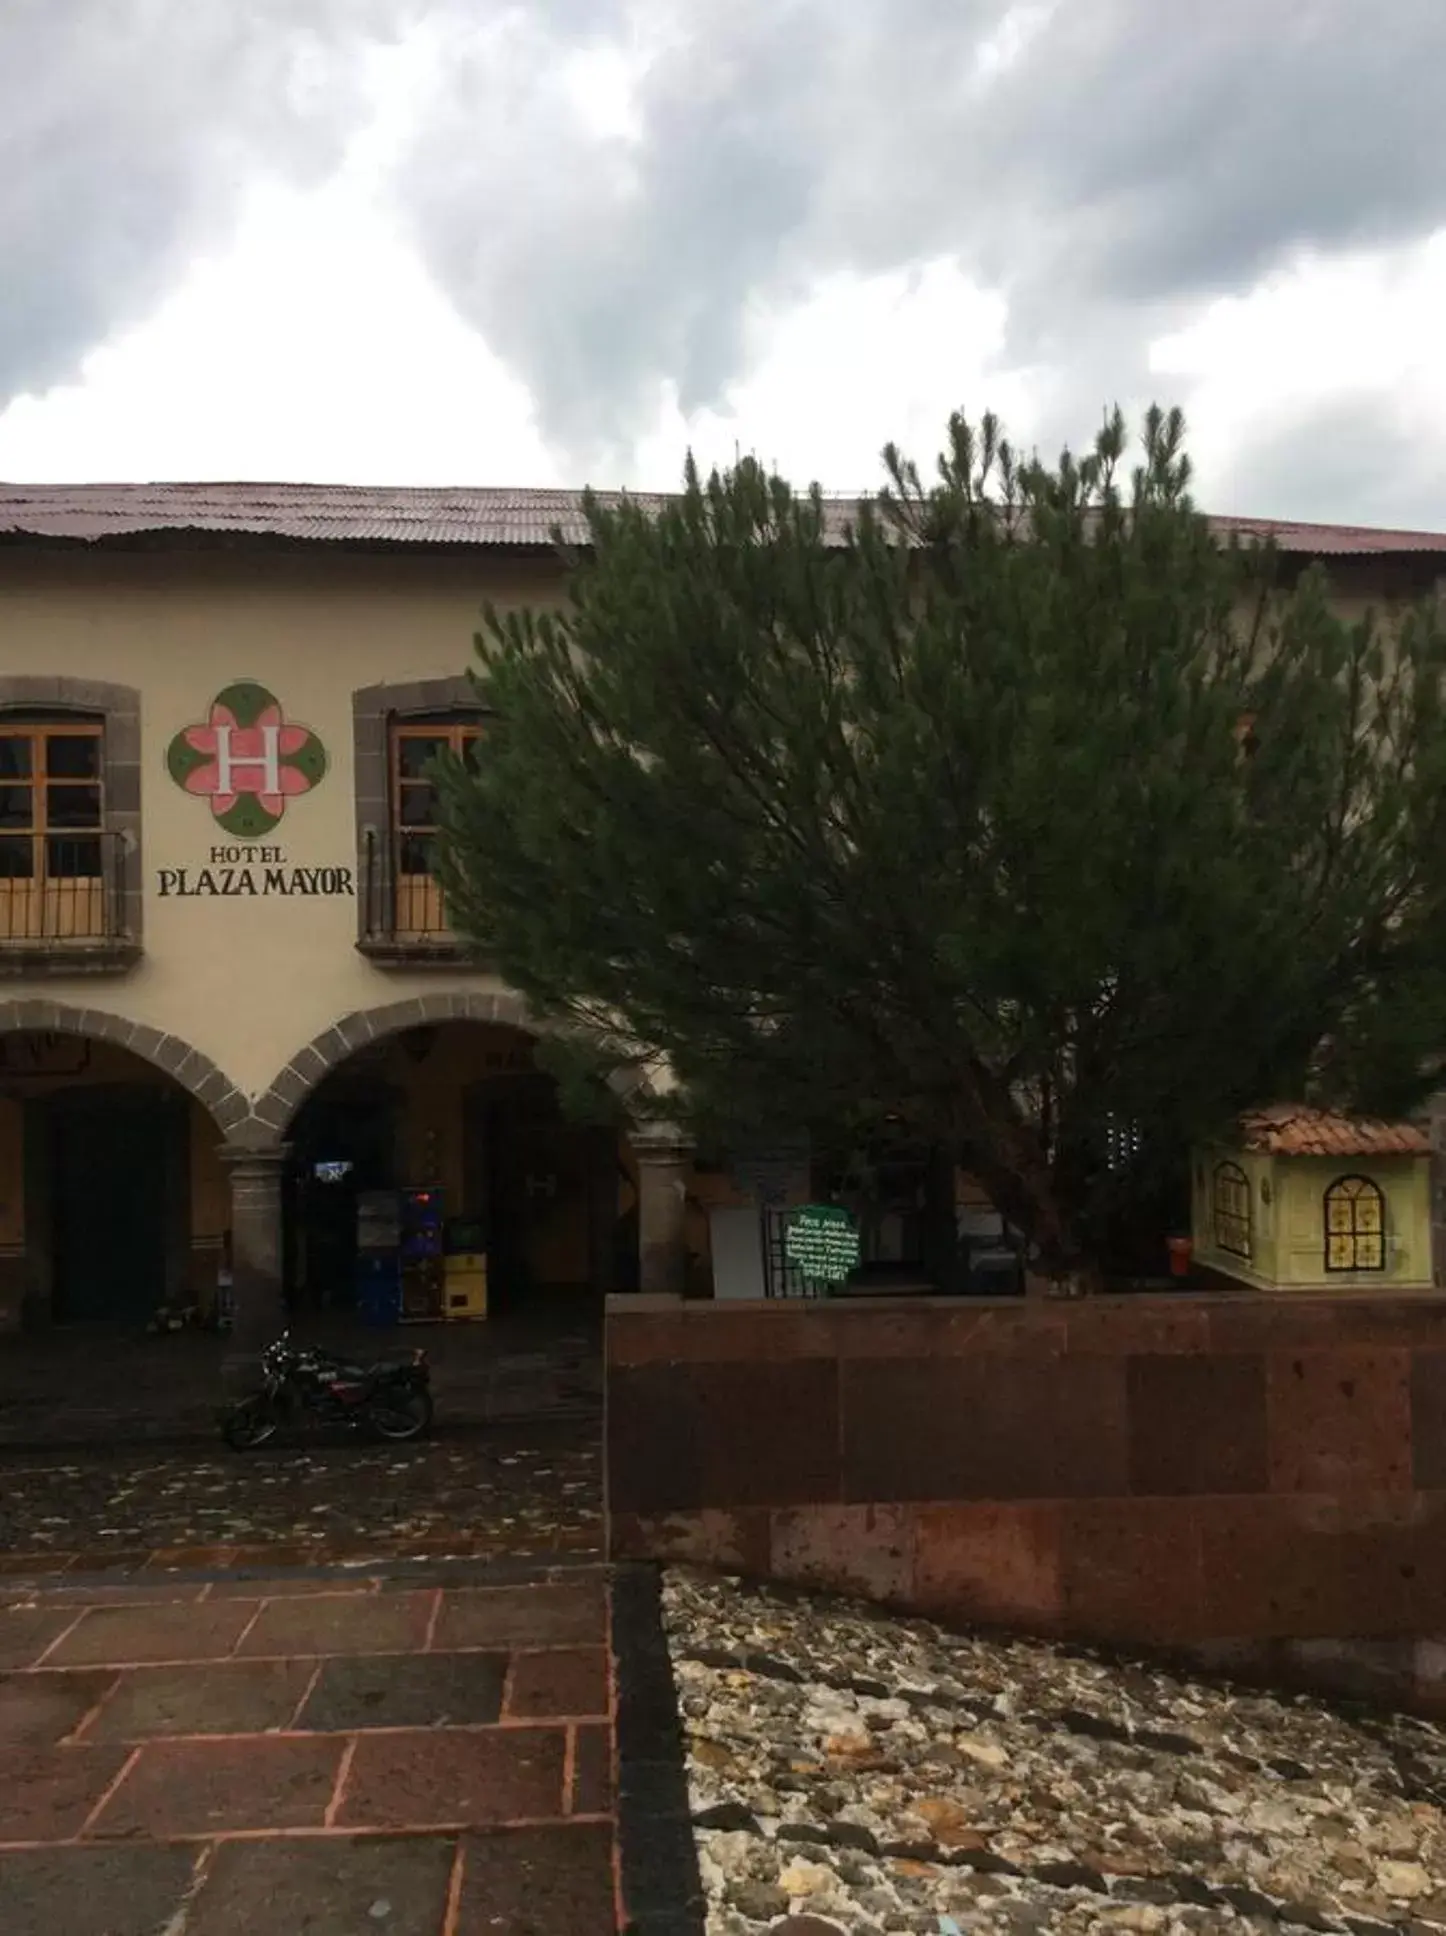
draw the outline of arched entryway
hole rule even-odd
[[[358,1234],[360,1206],[368,1197],[402,1186],[398,1130],[405,1111],[406,1087],[388,1078],[386,1048],[362,1054],[324,1078],[298,1110],[289,1132],[284,1188],[284,1266],[289,1304],[299,1311],[349,1310],[356,1305],[358,1290]]]
[[[639,1190],[636,1158],[617,1124],[636,1085],[620,1078],[610,1121],[587,1124],[570,1121],[536,1052],[541,1036],[522,999],[506,992],[442,992],[348,1016],[300,1050],[256,1103],[242,1139],[275,1139],[286,1295],[294,1309],[333,1309],[356,1304],[369,1195],[422,1190],[436,1193],[452,1250],[482,1249],[488,1260],[489,1306],[494,1315],[570,1305],[639,1284]]]
[[[112,1014],[50,1002],[0,1002],[0,1331],[92,1322],[139,1329],[163,1306],[199,1311],[216,1300],[231,1212],[217,1103],[233,1122],[246,1114],[246,1102],[213,1064],[182,1041]]]
[[[479,1032],[521,1039],[530,1059],[539,1031],[521,999],[507,991],[438,992],[348,1015],[298,1050],[230,1135],[237,1342],[250,1348],[285,1320],[287,1300],[306,1296],[305,1283],[288,1283],[288,1265],[297,1255],[296,1240],[285,1241],[288,1197],[295,1187],[299,1140],[301,1161],[328,1165],[331,1176],[350,1159],[317,1154],[320,1103],[307,1110],[333,1072],[370,1068],[384,1091],[411,1054],[420,1063],[430,1061],[440,1035],[445,1045],[432,1064],[441,1079],[450,1131],[438,1132],[434,1162],[425,1137],[401,1147],[392,1133],[393,1175],[438,1173],[452,1194],[453,1213],[465,1218],[478,1208],[478,1176],[490,1158],[469,1157],[465,1121],[478,1099],[477,1077],[446,1046]],[[588,1180],[587,1290],[595,1298],[608,1288],[682,1290],[686,1273],[685,1210],[691,1147],[668,1126],[651,1122],[645,1132],[610,1130],[606,1163],[595,1153],[580,1164]],[[533,1172],[533,1196],[545,1203],[567,1202],[570,1194],[547,1172]],[[624,1071],[612,1085],[622,1118],[646,1085]],[[498,1274],[499,1296],[525,1292],[527,1279],[510,1274],[504,1262]],[[501,1068],[482,1070],[482,1092],[493,1078],[527,1073]],[[527,1139],[519,1133],[506,1139],[514,1155]],[[569,1237],[578,1255],[575,1201]]]

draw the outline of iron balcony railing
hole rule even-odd
[[[0,947],[64,944],[125,939],[125,848],[122,834],[97,830],[62,833],[6,833],[0,829]]]
[[[401,872],[397,863],[401,857],[380,834],[369,828],[364,837],[362,875],[362,929],[364,941],[372,945],[420,952],[455,951],[461,944],[448,922],[441,885],[428,873]]]

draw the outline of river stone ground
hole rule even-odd
[[[686,1743],[690,1800],[711,1936],[760,1936],[790,1914],[829,1918],[852,1935],[1127,1931],[1162,1932],[1296,1927],[1362,1932],[1446,1928],[1446,1735],[1422,1721],[1335,1711],[1314,1700],[1234,1690],[1037,1643],[953,1636],[849,1602],[757,1589],[678,1569],[664,1578],[664,1612]]]

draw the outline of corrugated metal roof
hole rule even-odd
[[[550,544],[553,525],[561,524],[570,536],[585,536],[579,493],[543,491],[353,487],[283,484],[88,484],[69,486],[0,486],[0,531],[27,536],[95,541],[150,534],[192,532],[232,533],[320,542],[343,541],[512,546]]]
[[[1244,539],[1273,540],[1280,551],[1297,555],[1316,556],[1446,552],[1446,533],[1223,516],[1214,516],[1210,523],[1222,536],[1237,535]]]
[[[540,489],[340,486],[301,484],[199,484],[0,485],[0,535],[95,542],[161,534],[226,533],[320,543],[346,542],[438,546],[551,547],[557,528],[571,542],[587,541],[582,492]],[[855,504],[842,500],[830,507],[830,527],[839,536]],[[627,493],[631,500],[651,510],[669,501],[660,493]],[[607,503],[621,503],[624,493],[598,493]]]
[[[277,538],[297,542],[435,546],[549,547],[556,527],[573,543],[587,540],[580,491],[474,487],[387,487],[276,483],[0,484],[0,537],[101,543],[186,533]],[[1271,537],[1287,553],[1308,556],[1446,553],[1446,534],[1220,517],[1212,521],[1223,536],[1235,533],[1246,539]],[[855,499],[839,498],[828,502],[830,535],[838,540],[857,506]],[[664,494],[628,493],[635,502],[653,509],[668,501]],[[602,493],[605,502],[620,502],[622,493]]]
[[[1429,1154],[1430,1136],[1416,1124],[1349,1118],[1300,1105],[1282,1104],[1251,1112],[1240,1123],[1246,1148],[1262,1153],[1346,1157],[1401,1154]]]

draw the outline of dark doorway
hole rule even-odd
[[[468,1098],[465,1113],[466,1200],[483,1226],[488,1257],[489,1307],[500,1316],[528,1309],[535,1313],[555,1294],[604,1291],[613,1277],[613,1230],[617,1215],[616,1135],[610,1130],[570,1123],[563,1115],[554,1082],[547,1077],[526,1078],[477,1086]]]
[[[289,1198],[287,1275],[294,1305],[311,1310],[349,1309],[356,1303],[358,1194],[396,1187],[396,1126],[400,1093],[384,1081],[333,1080],[324,1084],[304,1105],[291,1132],[293,1159]]]
[[[171,1212],[188,1217],[187,1204],[172,1202],[178,1180],[184,1178],[188,1114],[186,1097],[157,1087],[94,1087],[59,1092],[49,1104],[53,1314],[58,1322],[146,1322],[166,1293]]]

